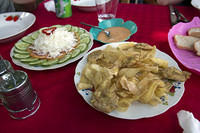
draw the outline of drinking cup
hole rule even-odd
[[[117,10],[118,6],[119,0],[95,0],[96,4],[97,11],[98,21],[100,22],[107,19],[111,19],[116,17]]]
[[[40,101],[35,91],[33,90],[27,74],[25,72],[21,71],[18,70],[13,73],[13,75],[15,78],[15,82],[16,82],[15,86],[9,86],[9,88],[2,86],[0,89],[0,93],[3,106],[7,109],[10,114],[11,117],[15,119],[24,119],[31,116],[38,110],[40,105]]]

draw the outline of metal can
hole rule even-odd
[[[21,71],[18,70],[13,73],[19,78],[14,80],[16,80],[16,86],[6,89],[0,89],[0,93],[3,105],[7,109],[10,114],[11,117],[15,119],[24,119],[29,117],[36,113],[40,106],[40,102],[39,97],[38,97],[36,92],[33,90],[27,74],[25,72]]]
[[[56,14],[57,17],[62,18],[67,18],[71,16],[72,16],[71,1],[72,0],[54,0],[55,4]]]

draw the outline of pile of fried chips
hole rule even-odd
[[[97,110],[108,113],[116,110],[121,112],[126,111],[131,104],[135,101],[138,101],[145,104],[150,104],[154,106],[161,103],[161,97],[165,97],[167,100],[169,90],[172,86],[172,81],[185,81],[190,77],[190,73],[183,71],[183,72],[179,70],[174,67],[169,67],[167,61],[159,58],[155,57],[156,50],[156,46],[151,46],[145,43],[136,43],[132,42],[122,44],[115,48],[108,45],[104,50],[99,50],[92,52],[89,56],[88,54],[87,63],[81,74],[81,78],[77,88],[80,89],[95,88],[91,99],[91,103]]]

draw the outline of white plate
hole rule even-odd
[[[142,104],[138,102],[134,102],[129,108],[126,112],[122,112],[114,111],[110,113],[107,114],[109,115],[117,118],[128,119],[136,119],[152,117],[163,113],[169,109],[171,107],[178,103],[178,102],[181,98],[183,94],[185,89],[184,86],[184,82],[177,82],[173,84],[176,89],[176,91],[174,96],[168,96],[168,105],[166,105],[160,104],[154,107],[150,105],[146,104]],[[106,49],[104,48],[108,45],[114,46],[112,47],[116,47],[120,44],[125,43],[127,42],[121,42],[119,43],[113,43],[109,44],[96,48],[92,50],[82,58],[82,59],[77,65],[75,72],[74,80],[76,87],[80,80],[80,76],[83,69],[87,62],[87,56],[92,52],[97,50]],[[164,53],[157,49],[156,52],[156,57],[158,57],[162,59],[167,60],[169,64],[169,66],[174,66],[180,70],[180,69],[174,59],[173,59],[168,55]],[[92,93],[89,88],[84,90],[78,90],[79,93],[88,104],[92,106],[90,103],[90,98],[91,100]]]
[[[96,5],[95,0],[71,0],[71,4],[79,9],[79,10],[91,12],[94,11],[96,11]],[[111,0],[102,0],[102,3],[106,3]]]
[[[23,63],[18,60],[17,61],[14,57],[13,59],[14,50],[14,47],[11,49],[10,56],[12,60],[14,63],[15,64],[24,68],[31,70],[38,70],[36,71],[43,70],[47,70],[59,68],[67,65],[68,64],[69,64],[76,61],[81,58],[92,48],[93,44],[93,39],[92,35],[88,32],[87,32],[90,36],[91,41],[90,42],[88,45],[87,51],[86,49],[83,53],[82,53],[78,55],[78,56],[67,61],[61,64],[57,64],[50,66],[46,67],[36,66],[31,66],[27,64]],[[32,34],[32,33],[28,35],[26,36],[28,36]],[[19,41],[21,41],[20,39]]]
[[[96,7],[95,0],[71,0],[71,5],[72,5],[78,8],[79,10],[91,12],[92,11],[96,11]]]
[[[24,32],[33,25],[36,19],[36,18],[32,13],[24,12],[10,12],[6,13],[0,14],[0,43],[7,42],[5,41],[13,40],[15,37],[17,35]],[[9,16],[15,16],[18,15],[19,17],[20,18],[16,21],[10,20],[12,21],[6,21],[6,18]]]

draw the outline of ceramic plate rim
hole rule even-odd
[[[84,3],[88,3],[86,4],[82,4],[82,6],[80,0],[78,1],[72,0],[71,3],[71,5],[79,7],[80,7],[84,8],[82,7],[86,8],[93,7],[91,8],[96,8],[96,5],[95,0],[87,0],[87,2],[81,2]],[[106,2],[105,3],[109,2],[109,0],[106,0],[102,3]],[[89,5],[90,2],[91,5]],[[82,0],[82,1],[83,1],[84,0]]]
[[[94,7],[96,8],[96,5],[84,5],[76,4],[79,3],[73,0],[71,2],[71,3],[74,7],[75,6],[83,8],[87,8]]]
[[[27,30],[28,29],[35,23],[36,19],[35,15],[31,13],[27,12],[6,12],[8,13],[4,13],[0,14],[0,16],[3,16],[9,14],[11,15],[16,14],[20,14],[20,15],[24,13],[27,14],[31,15],[32,19],[33,17],[33,21],[31,21],[31,23],[26,27],[25,27],[21,30],[15,33],[10,35],[3,38],[0,37],[0,40],[8,39],[9,38],[17,35]]]
[[[178,103],[183,95],[185,90],[184,83],[186,82],[181,82],[180,85],[180,89],[177,89],[174,97],[169,95],[169,101],[168,99],[169,105],[163,105],[161,104],[155,107],[155,108],[151,106],[146,104],[141,104],[137,102],[133,103],[129,108],[127,111],[130,113],[131,111],[131,109],[135,109],[136,107],[143,108],[148,108],[152,109],[153,108],[153,111],[150,113],[136,114],[132,114],[134,115],[130,116],[126,114],[128,112],[120,112],[114,111],[110,113],[107,113],[107,115],[117,118],[133,120],[144,118],[147,118],[159,115],[165,112],[172,107]],[[89,54],[94,51],[102,49],[104,49],[107,45],[116,46],[120,44],[126,43],[128,42],[116,42],[118,43],[113,43],[107,44],[97,48],[93,49],[84,56],[79,62],[76,67],[75,72],[74,79],[74,83],[78,92],[82,97],[90,106],[94,108],[89,102],[87,98],[83,95],[86,95],[83,93],[87,93],[90,95],[92,94],[91,91],[87,90],[86,91],[78,90],[77,87],[77,83],[79,82],[80,78],[81,70],[84,69],[80,67],[84,67],[88,54]],[[160,56],[159,54],[163,55],[162,58],[165,59],[169,59],[169,65],[175,66],[176,68],[180,69],[178,65],[174,59],[167,54],[157,49],[156,52],[156,58],[157,56],[161,57]],[[159,110],[156,110],[157,109]]]

